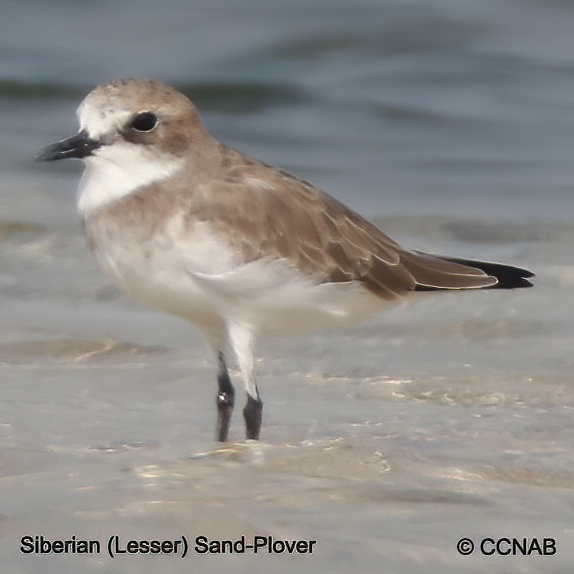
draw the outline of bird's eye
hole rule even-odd
[[[142,132],[149,132],[153,130],[156,126],[158,122],[158,119],[156,115],[150,112],[140,112],[130,121],[129,127],[137,131]]]

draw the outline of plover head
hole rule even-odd
[[[208,150],[211,139],[204,128],[196,108],[187,97],[168,85],[153,80],[139,79],[124,79],[100,85],[87,95],[76,111],[81,128],[76,135],[45,148],[37,158],[38,161],[50,161],[69,158],[83,159],[87,168],[79,188],[79,208],[84,215],[136,190],[171,176],[201,151]]]

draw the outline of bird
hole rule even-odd
[[[405,248],[365,218],[313,184],[253,158],[219,141],[207,131],[194,104],[186,95],[166,84],[153,79],[125,78],[101,84],[88,93],[77,109],[79,131],[73,136],[48,146],[35,159],[45,162],[71,158],[82,159],[85,167],[78,186],[77,205],[87,242],[105,275],[129,296],[148,308],[181,317],[200,329],[213,350],[217,366],[216,441],[227,442],[236,396],[227,365],[234,360],[246,391],[246,401],[243,411],[246,441],[260,439],[263,405],[255,373],[255,341],[260,336],[293,335],[354,324],[390,307],[412,293],[478,289],[507,289],[532,287],[533,272],[514,266],[431,254]]]

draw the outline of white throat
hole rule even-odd
[[[153,146],[144,146],[122,141],[118,141],[111,145],[105,145],[98,149],[93,156],[86,158],[85,163],[85,169],[79,184],[77,201],[80,214],[84,217],[136,191],[153,183],[164,180],[176,173],[183,166],[183,159],[161,152]]]

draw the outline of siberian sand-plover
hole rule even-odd
[[[416,291],[427,291],[530,287],[531,272],[512,266],[431,255],[402,247],[367,220],[320,189],[281,170],[251,158],[218,141],[207,132],[195,107],[186,96],[161,82],[144,79],[124,79],[103,84],[88,94],[78,109],[79,134],[45,148],[37,160],[84,159],[85,169],[79,185],[78,204],[87,240],[105,274],[131,297],[148,307],[184,318],[199,328],[213,347],[218,364],[217,439],[226,442],[236,395],[227,369],[228,357],[234,355],[248,396],[244,414],[247,439],[259,439],[263,409],[255,377],[254,344],[257,335],[301,333],[323,328],[338,328],[360,321]]]

